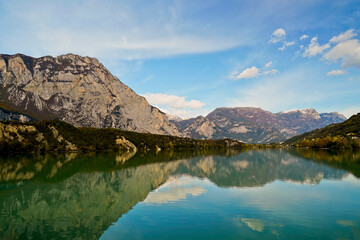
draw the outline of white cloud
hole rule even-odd
[[[331,76],[342,75],[348,74],[348,72],[344,70],[333,70],[329,72],[328,71],[327,76]]]
[[[263,72],[262,75],[266,75],[279,73],[280,72],[276,69],[271,69],[271,70]]]
[[[353,66],[360,68],[360,45],[359,40],[355,39],[351,39],[343,42],[340,42],[324,55],[325,59],[335,61],[340,59],[342,62],[342,67],[344,68],[348,67]]]
[[[295,45],[295,42],[293,41],[289,42],[285,41],[283,42],[283,46],[277,49],[281,50],[279,51],[284,51],[286,47],[290,46]]]
[[[273,32],[271,37],[269,41],[271,43],[276,43],[282,41],[286,40],[285,39],[286,32],[283,28],[279,28],[277,29]]]
[[[202,108],[205,104],[197,100],[192,100],[186,101],[186,97],[182,97],[174,95],[163,94],[159,93],[159,94],[148,93],[148,94],[143,95],[149,102],[150,104],[166,106],[172,108],[181,109],[185,108],[194,109],[198,109]]]
[[[355,35],[356,37],[356,33],[354,33],[354,29],[350,29],[345,32],[340,34],[341,35],[335,36],[332,38],[330,40],[331,43],[335,43],[344,42],[354,37]]]
[[[301,40],[307,39],[309,36],[305,34],[301,36],[300,39]]]
[[[230,79],[236,79],[234,80],[245,79],[257,77],[260,75],[260,71],[257,67],[253,66],[253,67],[248,68],[244,70],[243,70],[239,75],[237,71],[235,71],[231,74]]]
[[[338,35],[331,38],[329,42],[323,45],[319,45],[317,37],[313,37],[309,45],[305,49],[302,56],[310,58],[319,55],[323,54],[325,50],[329,49],[324,55],[324,59],[334,61],[341,60],[343,68],[354,66],[360,69],[360,44],[358,39],[351,39],[358,34],[354,33],[354,29],[351,29]],[[329,76],[336,75],[345,74],[345,71],[337,70],[336,71],[332,71],[327,74]],[[331,48],[331,44],[336,44],[335,46]]]
[[[317,42],[317,37],[313,37],[309,45],[305,50],[302,56],[305,57],[313,57],[317,55],[322,53],[325,50],[329,48],[330,48],[330,44],[319,45],[318,40]]]
[[[309,106],[314,106],[314,103],[324,99],[325,95],[321,92],[317,90],[318,88],[307,74],[307,72],[303,69],[299,69],[290,72],[284,73],[276,77],[275,76],[261,79],[260,81],[253,82],[253,84],[245,89],[240,87],[236,97],[228,99],[227,106],[238,107],[247,107],[251,106],[256,107],[260,107],[267,110],[274,111],[279,111],[296,107],[299,108],[303,108]],[[299,102],[304,105],[299,106]]]
[[[270,62],[266,63],[264,67],[267,68],[268,68],[272,65],[272,61],[268,61]]]
[[[282,46],[278,48],[278,50],[283,51],[289,46],[295,45],[295,42],[293,41],[289,41],[291,42],[286,41],[286,32],[283,28],[279,28],[273,32],[269,41],[269,43],[274,43],[272,44],[278,43],[282,43]]]
[[[235,80],[253,78],[258,77],[264,75],[275,74],[280,72],[276,69],[272,69],[267,71],[261,72],[261,70],[255,66],[243,70],[240,74],[238,71],[233,71],[229,77],[230,79]],[[272,62],[268,62],[265,66],[271,66]]]
[[[157,93],[159,94],[150,93],[145,94],[141,94],[148,100],[148,102],[152,105],[156,106],[162,111],[169,114],[178,116],[182,118],[194,117],[195,116],[207,114],[209,111],[203,108],[206,104],[202,102],[197,100],[187,100],[186,97]]]

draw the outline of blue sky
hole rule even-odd
[[[164,110],[182,117],[205,115],[217,107],[252,106],[275,112],[292,109],[314,108],[320,112],[340,112],[348,117],[360,111],[360,1],[303,0],[297,1],[274,0],[264,1],[251,0],[245,1],[220,0],[148,1],[64,1],[34,1],[0,0],[0,26],[2,30],[0,41],[0,53],[9,54],[21,53],[37,57],[47,55],[55,56],[71,52],[79,55],[96,57],[116,76],[136,92],[146,97],[150,103]]]

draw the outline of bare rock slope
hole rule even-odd
[[[180,135],[175,125],[169,121],[166,115],[157,108],[150,105],[144,97],[138,95],[109,72],[97,59],[70,54],[53,57],[49,56],[34,58],[20,54],[14,55],[0,55],[0,108],[25,115],[37,120],[50,119],[57,119],[65,121],[76,126],[104,128],[111,127],[134,131],[173,135]]]
[[[343,115],[336,113],[319,113],[314,109],[295,110],[277,113],[271,113],[260,108],[244,107],[238,107],[234,108],[218,108],[204,117],[200,117],[179,121],[174,121],[174,124],[187,136],[195,138],[206,139],[210,138],[215,139],[230,138],[249,143],[265,143],[283,141],[296,135],[329,125],[329,124],[342,122],[346,119]]]

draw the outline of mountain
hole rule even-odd
[[[284,127],[285,134],[287,134],[287,137],[293,136],[319,128],[321,128],[333,123],[337,123],[342,122],[347,119],[346,117],[336,112],[328,113],[318,113],[315,109],[309,108],[311,109],[305,109],[293,111],[290,111],[286,113],[282,112],[276,114],[280,119],[280,126]],[[286,131],[289,130],[289,132]]]
[[[103,128],[110,127],[133,131],[180,136],[184,135],[189,137],[203,139],[214,139],[233,138],[244,142],[259,143],[282,141],[296,135],[345,120],[343,115],[336,113],[319,113],[313,109],[293,110],[276,114],[257,108],[218,108],[206,116],[183,120],[173,116],[171,122],[168,116],[157,108],[150,105],[144,97],[138,95],[109,72],[97,59],[70,54],[54,57],[48,56],[37,58],[17,54],[15,55],[0,55],[0,120],[15,120],[19,121],[48,120],[54,119],[64,121],[78,127],[90,127]]]
[[[304,134],[296,136],[285,141],[286,144],[294,144],[298,143],[303,140],[308,140],[312,141],[312,139],[320,138],[333,137],[339,138],[342,137],[348,137],[352,139],[359,140],[360,138],[360,113],[357,114],[352,116],[348,119],[345,121],[341,123],[333,124],[327,126],[320,129],[317,129],[313,131],[304,133]]]
[[[346,119],[343,115],[336,113],[323,113],[319,114],[315,109],[294,110],[285,112],[273,113],[265,111],[260,108],[244,107],[237,107],[235,108],[218,108],[204,117],[202,116],[195,118],[174,122],[180,132],[190,137],[204,139],[212,138],[216,139],[227,138],[231,138],[250,143],[266,143],[270,142],[283,141],[293,136],[325,126],[329,124],[342,122]]]
[[[101,128],[110,127],[133,131],[159,134],[180,135],[174,124],[170,122],[166,115],[158,109],[150,105],[145,98],[138,95],[109,72],[97,59],[70,54],[63,55],[56,57],[47,56],[38,58],[31,57],[20,54],[14,55],[0,55],[0,105],[1,111],[0,116],[1,120],[21,118],[19,116],[27,116],[33,119],[40,120],[59,119],[79,127],[94,127]],[[17,117],[10,118],[11,114]]]
[[[165,112],[165,113],[167,116],[169,120],[174,121],[182,121],[183,119],[178,116],[174,114],[168,113],[170,112]]]
[[[209,119],[202,116],[198,116],[200,117],[192,118],[180,121],[174,121],[175,125],[178,127],[179,131],[183,133],[185,135],[193,138],[204,139],[208,139],[213,138],[214,135],[217,131],[216,125],[211,121]]]

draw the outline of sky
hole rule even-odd
[[[149,102],[164,111],[185,118],[201,115],[205,116],[218,107],[258,107],[274,113],[292,109],[314,108],[319,112],[339,112],[348,117],[360,111],[360,0],[354,0],[206,0],[114,1],[74,0],[70,1],[62,0],[43,1],[39,0],[0,0],[0,53],[5,54],[21,53],[36,57],[48,55],[56,56],[71,53],[97,58],[117,77],[137,93],[146,97]]]

